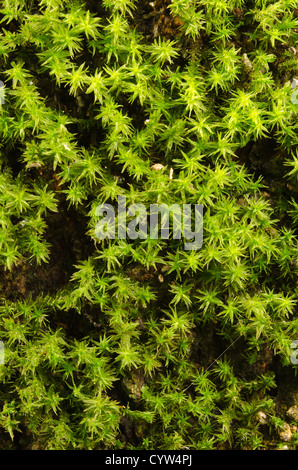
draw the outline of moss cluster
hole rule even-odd
[[[297,448],[297,423],[285,411],[296,406],[297,393],[290,394],[285,410],[278,384],[285,375],[293,388],[296,381],[297,300],[298,148],[297,50],[298,10],[297,0],[157,0],[150,3],[134,0],[4,0],[1,6],[0,56],[2,88],[0,116],[1,151],[0,156],[0,263],[1,267],[0,338],[5,348],[5,362],[0,367],[0,444],[1,448],[76,449],[266,449],[287,446]],[[200,250],[185,250],[181,240],[156,238],[121,239],[96,237],[97,207],[103,203],[116,204],[118,196],[125,196],[128,204],[203,204],[204,241]],[[286,424],[292,430],[286,440],[280,437]]]

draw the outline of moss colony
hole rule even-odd
[[[1,74],[0,273],[1,282],[0,337],[5,352],[0,369],[0,449],[242,449],[297,449],[298,389],[297,383],[298,341],[297,292],[298,259],[297,238],[298,210],[298,91],[298,4],[296,0],[156,0],[150,3],[144,0],[3,0],[0,11],[1,27],[0,48]],[[203,246],[198,250],[185,250],[182,238],[96,238],[97,207],[105,202],[116,206],[118,196],[126,197],[127,204],[203,205]]]

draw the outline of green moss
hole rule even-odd
[[[0,109],[1,159],[0,190],[0,257],[1,271],[0,340],[5,344],[5,364],[0,366],[0,426],[19,448],[64,449],[259,449],[280,446],[278,430],[287,416],[278,405],[278,378],[285,369],[294,381],[297,368],[293,360],[293,341],[297,340],[297,105],[292,99],[291,82],[297,71],[297,4],[293,1],[243,1],[159,0],[149,6],[133,0],[106,0],[102,2],[36,1],[7,0],[1,8],[0,59],[5,96]],[[95,230],[98,219],[96,208],[104,202],[116,204],[118,196],[126,196],[128,204],[203,204],[204,236],[201,250],[184,250],[180,239],[97,239]],[[289,448],[298,446],[294,434]],[[49,290],[48,277],[54,278]]]

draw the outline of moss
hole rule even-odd
[[[146,4],[132,0],[115,0],[71,2],[67,0],[33,1],[9,0],[1,7],[0,60],[5,94],[0,109],[1,154],[0,191],[0,277],[1,281],[0,338],[5,347],[5,364],[0,366],[0,447],[4,449],[269,449],[283,445],[280,434],[285,422],[294,429],[287,410],[295,407],[297,382],[293,345],[297,337],[297,109],[291,84],[296,73],[297,15],[294,1],[191,0],[159,0]],[[171,235],[167,238],[98,238],[98,208],[102,203],[117,205],[118,196],[126,197],[127,204],[182,206],[203,204],[203,243],[200,249],[185,250],[184,240]],[[298,447],[294,431],[287,447]]]

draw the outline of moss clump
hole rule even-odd
[[[2,87],[0,118],[1,147],[0,200],[0,261],[1,269],[0,338],[5,347],[5,363],[0,366],[0,444],[2,448],[77,449],[264,449],[280,447],[285,422],[292,427],[288,448],[296,449],[295,424],[286,409],[296,406],[290,395],[285,408],[281,405],[280,378],[286,376],[291,387],[296,383],[297,299],[297,243],[298,199],[297,108],[294,79],[297,74],[297,5],[296,1],[188,0],[161,0],[146,4],[132,0],[75,1],[63,0],[38,1],[8,0],[1,6],[0,54]],[[126,197],[127,204],[204,205],[204,233],[202,249],[185,250],[183,239],[143,238],[97,238],[98,206],[104,203],[115,205],[120,195]]]

